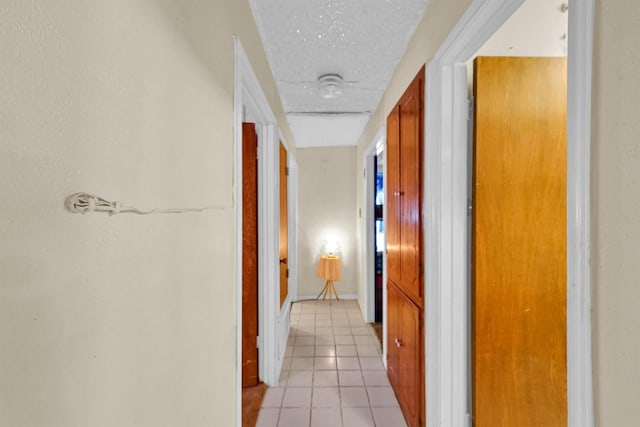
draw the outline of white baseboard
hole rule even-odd
[[[296,302],[310,300],[316,300],[317,296],[313,295],[315,296],[299,296],[293,299],[293,302]],[[356,300],[358,299],[356,295],[352,294],[346,294],[344,295],[339,295],[340,300]],[[323,301],[329,301],[330,299],[330,298],[328,298]],[[335,301],[335,300],[336,299],[332,298],[331,299]]]

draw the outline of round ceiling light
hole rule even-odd
[[[342,77],[338,74],[324,74],[319,77],[317,82],[318,86],[318,94],[323,98],[328,99],[335,98],[341,95],[343,87],[344,82]]]

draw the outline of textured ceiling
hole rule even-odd
[[[388,83],[426,7],[428,0],[250,0],[260,32],[286,113],[310,114],[337,113],[359,113],[369,116],[375,110]],[[342,96],[326,100],[318,95],[316,81],[319,76],[328,73],[340,74],[345,81]],[[303,129],[298,129],[295,134],[297,146],[309,146]],[[348,145],[357,143],[356,139]]]

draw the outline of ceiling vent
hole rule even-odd
[[[318,86],[318,93],[322,98],[329,99],[339,97],[342,93],[344,82],[342,77],[338,74],[324,74],[319,77],[317,82]]]

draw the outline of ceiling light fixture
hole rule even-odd
[[[335,98],[341,95],[344,83],[342,76],[335,74],[331,73],[329,74],[324,74],[318,77],[317,83],[318,87],[318,94],[323,98],[328,99]]]

